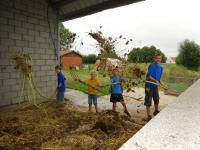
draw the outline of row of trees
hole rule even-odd
[[[152,62],[155,55],[155,54],[159,54],[158,53],[162,55],[162,62],[165,63],[167,58],[166,57],[161,51],[154,46],[151,46],[149,47],[146,46],[142,48],[133,48],[128,55],[128,61],[131,62],[145,63],[149,63]],[[88,55],[83,57],[83,62],[87,64],[90,64],[95,63],[96,59],[100,57],[107,57],[111,58],[122,59],[114,52],[112,53],[104,53],[98,56],[97,56],[93,54]]]
[[[158,49],[154,46],[150,46],[150,47],[145,46],[141,48],[133,48],[133,49],[128,55],[128,61],[131,62],[147,63],[152,62],[155,55],[156,54],[161,54],[162,58],[162,62],[165,63],[167,58],[166,57],[164,54],[165,53],[160,52],[162,51]]]
[[[200,66],[200,45],[199,45],[193,41],[188,40],[184,40],[184,41],[180,43],[179,49],[179,53],[176,59],[176,63],[179,65],[185,66],[187,68],[193,70],[198,70]],[[156,54],[158,53],[162,55],[162,63],[165,63],[167,58],[166,57],[162,51],[154,46],[150,46],[150,47],[145,46],[141,48],[133,48],[128,55],[128,61],[131,62],[136,63],[134,62],[143,63],[147,63],[152,62],[155,55]],[[83,62],[89,64],[95,63],[96,59],[100,56],[97,56],[93,54],[86,56],[83,57]],[[119,58],[116,53],[112,54],[104,54],[103,57]]]

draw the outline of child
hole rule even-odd
[[[124,109],[124,113],[126,113],[129,117],[130,115],[128,111],[125,103],[123,97],[122,93],[123,93],[122,85],[120,84],[125,80],[119,76],[118,73],[118,68],[114,68],[116,69],[113,69],[113,76],[112,76],[110,81],[111,85],[110,90],[111,97],[110,98],[110,102],[114,103],[113,104],[112,111],[115,112],[116,112],[116,104],[117,102],[121,102],[122,105]]]
[[[152,100],[153,98],[155,110],[153,114],[155,117],[159,112],[159,94],[158,87],[155,85],[150,83],[146,83],[145,86],[145,100],[144,104],[146,107],[147,117],[147,121],[151,119],[152,117],[150,112],[150,108],[152,103]],[[159,84],[163,84],[160,82],[161,76],[162,78],[163,69],[161,65],[162,56],[160,54],[156,54],[154,58],[154,63],[150,64],[148,70],[147,74],[146,75],[146,80],[148,80]]]
[[[58,101],[59,101],[63,102],[64,100],[64,96],[66,85],[65,87],[65,82],[66,78],[65,77],[61,71],[61,70],[60,66],[55,66],[55,71],[57,74],[57,83],[58,81],[57,90],[57,97],[56,97]]]
[[[97,102],[97,92],[98,88],[100,85],[100,83],[97,79],[96,71],[95,73],[94,71],[90,73],[91,78],[87,81],[88,89],[88,99],[89,109],[90,113],[92,109],[92,104],[94,104],[96,112],[97,113],[98,113]]]

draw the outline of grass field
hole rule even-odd
[[[186,90],[192,83],[189,83],[188,80],[193,79],[199,79],[200,77],[200,71],[197,72],[189,70],[181,66],[177,66],[176,64],[163,64],[164,71],[162,80],[172,89],[178,92],[182,92]],[[79,81],[74,81],[70,74],[70,71],[68,70],[63,70],[63,72],[67,77],[67,82],[66,80],[67,86],[67,88],[78,90],[83,91],[81,92],[87,93],[87,86],[83,84],[78,82]],[[76,74],[79,76],[82,81],[85,81],[89,79],[90,77],[90,71],[88,71],[92,69],[90,66],[90,69],[75,70]],[[102,85],[108,84],[109,82],[109,78],[108,76],[104,77],[102,73],[98,73],[97,71],[98,78],[100,81]],[[108,86],[100,89],[102,92],[99,92],[99,96],[100,96],[108,94],[109,88]],[[143,70],[147,70],[149,64],[138,64]],[[182,77],[184,79],[181,81],[176,81],[177,76],[178,77]],[[167,78],[171,77],[175,79],[174,80],[170,80]],[[145,85],[141,85],[142,88]]]
[[[200,78],[200,69],[199,71],[195,71],[189,70],[186,68],[182,66],[179,66],[175,64],[162,64],[164,72],[163,77],[164,79],[170,76],[177,77],[193,78]],[[145,70],[147,70],[147,69],[149,65],[150,64],[146,64],[142,63],[143,64],[138,64],[139,66]]]

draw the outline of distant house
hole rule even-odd
[[[82,55],[78,52],[71,50],[64,50],[60,51],[60,63],[63,68],[76,67],[80,68],[82,64]]]
[[[166,63],[176,63],[176,57],[168,57]]]

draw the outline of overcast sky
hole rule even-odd
[[[125,53],[127,49],[134,47],[139,47],[155,45],[156,47],[160,49],[168,56],[176,56],[178,52],[178,47],[179,43],[185,39],[193,40],[200,44],[200,0],[148,0],[140,2],[125,6],[107,10],[88,16],[64,22],[65,27],[70,29],[73,32],[80,36],[76,40],[73,49],[77,50],[84,54],[94,53],[98,54],[98,48],[96,48],[96,42],[90,37],[86,34],[91,30],[96,31],[99,29],[99,26],[103,26],[102,31],[107,36],[117,37],[121,34],[129,38],[133,38],[133,42],[127,47],[122,43],[117,46],[117,52],[121,54],[121,50],[126,49],[124,52]],[[82,47],[81,42],[85,43]]]

